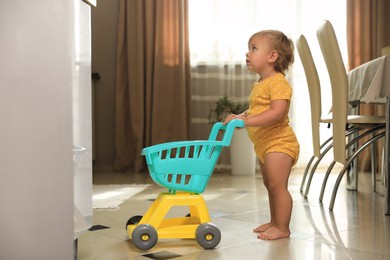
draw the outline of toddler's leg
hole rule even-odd
[[[289,225],[292,209],[292,199],[288,189],[288,180],[291,170],[293,160],[289,155],[282,153],[268,153],[265,158],[265,167],[267,187],[270,201],[271,213],[271,219],[272,227],[258,235],[258,238],[270,240],[289,237],[290,233]]]
[[[268,192],[269,202],[270,212],[271,218],[269,222],[267,223],[265,223],[253,229],[253,232],[259,233],[267,231],[270,228],[275,224],[273,224],[274,214],[274,206],[272,202],[272,198]],[[263,163],[259,159],[259,163],[262,176],[264,184],[268,191],[268,185],[269,187],[268,181],[267,172],[266,168]]]

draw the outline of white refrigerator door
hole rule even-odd
[[[92,223],[92,125],[91,80],[91,7],[83,1],[79,0],[75,0],[75,48],[73,74],[73,131],[74,189],[74,238],[76,238],[91,227]]]

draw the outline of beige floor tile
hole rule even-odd
[[[94,173],[94,184],[153,184],[149,188],[127,200],[116,210],[94,210],[93,222],[97,225],[103,225],[110,228],[85,233],[78,239],[78,260],[114,259],[129,259],[284,259],[390,259],[390,216],[385,216],[383,210],[383,195],[371,192],[370,174],[361,174],[359,178],[359,191],[347,191],[343,182],[337,196],[334,212],[328,212],[329,195],[336,175],[332,175],[328,182],[328,189],[322,205],[317,201],[323,173],[316,173],[308,198],[304,199],[299,190],[303,170],[295,169],[290,179],[290,190],[294,203],[291,225],[292,234],[290,238],[276,241],[263,241],[258,239],[252,229],[269,218],[267,193],[259,176],[231,176],[230,174],[214,173],[203,195],[213,223],[217,225],[222,235],[220,244],[214,250],[205,250],[193,239],[160,239],[150,251],[141,251],[135,248],[128,236],[125,227],[127,221],[132,215],[144,215],[158,194],[166,189],[154,184],[147,174],[115,173]],[[176,207],[168,214],[181,216],[189,212],[188,207]]]

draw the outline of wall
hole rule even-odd
[[[43,0],[38,1],[2,0],[0,4],[0,31],[1,35],[0,56],[0,201],[1,208],[0,217],[0,259],[73,259],[73,188],[72,91],[72,73],[74,48],[74,14],[73,1]]]
[[[114,159],[114,143],[115,109],[115,73],[116,51],[116,36],[118,0],[99,0],[96,8],[92,8],[92,71],[100,74],[100,80],[93,84],[94,92],[94,101],[95,105],[94,112],[94,148],[95,152],[94,161],[94,171],[111,170]]]

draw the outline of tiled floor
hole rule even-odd
[[[154,185],[124,202],[118,210],[95,210],[93,218],[96,230],[87,232],[80,237],[78,243],[78,260],[91,260],[104,259],[111,260],[134,259],[268,259],[390,259],[390,216],[385,216],[383,209],[383,197],[380,191],[376,193],[371,192],[370,174],[359,174],[359,192],[346,191],[344,182],[340,188],[333,213],[329,212],[328,208],[330,189],[324,199],[324,206],[318,203],[318,193],[323,174],[317,172],[307,200],[298,192],[303,171],[295,169],[290,179],[290,191],[293,196],[294,204],[291,226],[292,233],[290,238],[273,241],[258,240],[252,230],[256,225],[268,221],[269,215],[266,191],[259,176],[231,176],[230,174],[214,173],[203,195],[213,223],[217,225],[222,235],[220,244],[214,250],[206,250],[199,246],[194,239],[161,239],[150,251],[140,251],[134,247],[125,230],[125,224],[131,216],[144,214],[159,193],[167,189]],[[94,184],[145,184],[154,184],[147,174],[111,173],[94,173]],[[179,206],[171,214],[184,214],[189,210]],[[328,182],[329,186],[334,182],[335,174]]]

